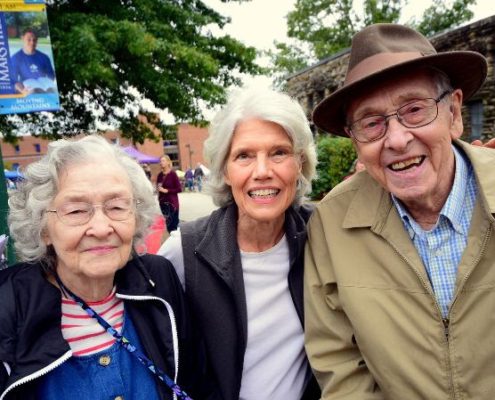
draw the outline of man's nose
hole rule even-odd
[[[405,149],[410,141],[414,138],[410,128],[408,128],[401,124],[396,114],[391,115],[387,116],[387,131],[385,137],[385,146],[394,150],[401,151]]]

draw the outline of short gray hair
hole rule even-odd
[[[226,105],[214,118],[209,129],[209,136],[204,144],[204,156],[211,170],[208,183],[208,187],[214,202],[218,206],[222,207],[234,202],[230,186],[225,183],[224,176],[225,165],[231,145],[234,131],[240,122],[250,119],[258,119],[275,123],[281,126],[286,132],[293,144],[295,154],[301,154],[302,168],[294,201],[295,205],[300,204],[306,194],[311,191],[311,182],[316,173],[316,152],[313,137],[306,115],[298,102],[286,94],[266,89],[245,89],[231,92]]]
[[[9,226],[19,260],[32,262],[48,260],[49,256],[47,248],[42,237],[46,227],[46,215],[45,211],[57,194],[60,174],[70,165],[91,161],[102,163],[114,162],[125,170],[131,184],[134,198],[139,202],[136,212],[136,229],[133,239],[134,250],[144,243],[144,238],[148,229],[160,213],[156,197],[153,192],[153,188],[140,165],[117,146],[111,144],[103,137],[96,135],[90,135],[78,140],[57,140],[49,144],[47,154],[38,161],[29,165],[24,172],[24,179],[9,198]]]

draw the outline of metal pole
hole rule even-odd
[[[191,150],[191,145],[189,144],[184,145],[188,148],[189,154],[189,168],[192,168],[192,155],[194,152],[195,151]]]

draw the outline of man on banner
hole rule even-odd
[[[32,28],[27,28],[21,36],[23,44],[22,48],[12,56],[11,60],[12,70],[12,76],[15,83],[15,88],[17,92],[26,94],[35,93],[48,93],[56,91],[54,70],[50,59],[46,54],[36,49],[38,38],[36,33]]]

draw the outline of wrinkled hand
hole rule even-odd
[[[492,138],[487,142],[483,144],[484,143],[480,140],[475,140],[471,143],[472,145],[481,146],[493,149],[495,149],[495,138]]]

